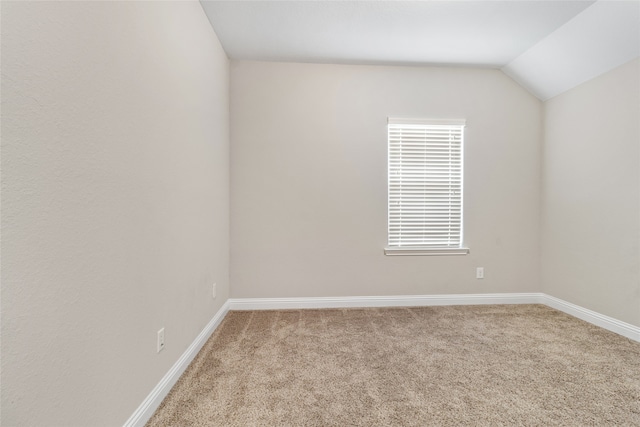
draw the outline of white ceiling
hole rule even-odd
[[[528,55],[534,59],[518,60],[531,49],[545,51],[544,40],[551,39],[546,45],[555,45],[552,35],[593,7],[594,0],[498,1],[477,0],[469,1],[290,1],[222,1],[200,0],[228,56],[232,59],[326,63],[414,65],[444,65],[501,68],[507,73],[541,99],[547,98],[578,84],[565,76],[579,67],[569,67],[558,83],[553,76],[557,69],[539,77],[530,69],[540,68],[539,61],[549,60],[549,55]],[[582,31],[590,31],[589,25],[597,25],[598,11],[587,25],[578,25]],[[638,1],[619,2],[599,0],[608,3],[625,3],[634,7],[640,5]],[[569,38],[580,39],[580,31],[574,31]],[[640,24],[636,24],[636,39],[640,40]],[[627,53],[617,57],[626,57],[632,48],[625,44]],[[625,37],[633,36],[633,29],[628,30]],[[615,20],[610,19],[609,25],[615,27]],[[607,44],[606,50],[618,48]]]
[[[598,1],[501,69],[539,98],[546,100],[629,61],[640,56],[640,1]]]

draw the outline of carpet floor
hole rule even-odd
[[[434,307],[253,311],[229,312],[223,321],[150,420],[147,426],[457,426],[461,425],[524,426],[640,426],[640,344],[542,305],[487,305]]]

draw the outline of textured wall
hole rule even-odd
[[[539,291],[539,232],[541,103],[498,70],[327,65],[233,61],[231,65],[231,276],[233,297],[285,297],[431,294]],[[387,165],[386,117],[467,118],[465,157],[465,240],[472,253],[466,256],[422,257],[385,257],[382,252],[386,243]],[[485,280],[475,280],[475,267],[485,266]]]
[[[2,2],[2,426],[75,426],[122,425],[213,316],[228,296],[228,61],[198,2]],[[166,327],[166,349],[156,354],[156,330]],[[214,281],[218,282],[218,298],[213,300],[211,288]]]
[[[542,283],[544,292],[581,306],[640,327],[640,60],[637,59],[545,102],[545,133],[543,169],[542,238]]]

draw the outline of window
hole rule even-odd
[[[460,255],[469,253],[468,249],[462,247],[463,238],[463,140],[465,120],[425,120],[388,118],[388,247],[384,249],[386,255]]]

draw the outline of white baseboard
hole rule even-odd
[[[285,309],[334,308],[421,306],[460,305],[507,304],[529,304],[542,303],[543,293],[495,293],[493,294],[470,294],[383,296],[337,297],[282,298],[249,298],[229,299],[230,310],[262,310]]]
[[[218,326],[229,310],[229,300],[224,304],[193,342],[154,388],[142,403],[125,423],[123,427],[141,427],[145,425],[174,385]]]
[[[544,294],[543,303],[548,306],[590,323],[621,335],[633,340],[640,342],[640,327],[635,326],[585,308],[546,294]]]

